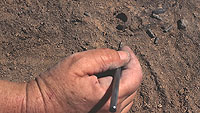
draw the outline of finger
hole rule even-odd
[[[98,79],[99,83],[100,85],[101,83],[102,89],[103,87],[106,91],[110,85],[111,85],[113,77],[109,76],[105,77],[103,77]]]
[[[133,100],[136,94],[136,92],[134,92],[134,93],[125,99],[121,104],[121,110],[122,112],[124,108],[125,109]]]
[[[136,92],[133,93],[133,94],[126,98],[119,100],[118,104],[117,105],[117,109],[116,113],[120,113],[126,109],[129,108],[130,109],[128,106],[132,103],[134,98],[136,94]]]
[[[76,76],[77,74],[81,76],[86,75],[91,75],[106,71],[107,70],[117,68],[122,66],[128,63],[130,59],[130,57],[128,53],[124,51],[116,51],[112,49],[98,49],[94,50],[90,50],[88,51],[75,54],[70,57],[73,63],[71,63],[70,69],[75,70],[76,70]]]
[[[122,97],[131,95],[132,93],[136,91],[140,84],[142,80],[142,72],[140,64],[137,58],[132,51],[128,46],[126,46],[121,49],[124,51],[125,51],[129,53],[131,58],[129,63],[125,66],[125,68],[122,72],[120,83],[119,92],[119,96]]]
[[[122,113],[128,113],[131,108],[133,104],[133,101],[127,105],[121,112]]]

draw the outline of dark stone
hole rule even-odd
[[[84,12],[84,15],[88,17],[91,17],[90,13],[86,12]]]
[[[178,29],[182,30],[180,29],[186,29],[186,21],[183,19],[181,19],[177,21],[177,25]]]
[[[162,28],[164,33],[166,33],[170,31],[171,28],[172,30],[172,25],[171,25],[167,27],[160,27]]]
[[[160,9],[153,10],[152,13],[155,14],[161,14],[166,12],[166,9],[162,8],[158,8]]]
[[[159,38],[157,36],[154,41],[154,44],[158,44],[158,42]]]
[[[123,21],[123,22],[127,22],[128,18],[126,15],[127,14],[121,13],[117,15],[116,18],[117,18]]]
[[[116,29],[121,30],[125,30],[126,26],[124,25],[117,25]]]
[[[149,37],[154,38],[155,36],[155,34],[149,29],[145,32],[147,33]]]
[[[158,20],[162,20],[162,19],[159,15],[152,13],[151,17],[154,18]]]

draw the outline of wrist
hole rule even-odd
[[[44,112],[57,112],[61,113],[68,112],[72,109],[68,106],[70,105],[65,103],[67,103],[67,96],[64,93],[63,88],[62,90],[60,86],[50,75],[49,77],[49,72],[47,75],[45,72],[45,75],[39,76],[34,80],[29,83],[28,86],[27,90],[28,96],[29,97],[27,101],[27,108],[29,112],[39,112],[37,113]],[[37,111],[34,110],[37,109]],[[65,99],[66,101],[64,101]]]
[[[0,81],[0,96],[1,94],[0,98],[1,102],[0,100],[0,112],[10,112],[21,113],[25,113],[26,111],[26,85],[28,84],[24,83],[18,83],[12,82],[1,80]]]
[[[29,112],[33,112],[37,113],[41,112],[41,113],[45,112],[45,106],[44,102],[43,97],[40,91],[40,88],[35,80],[33,80],[28,83],[27,84],[27,91],[26,89],[27,97],[26,108],[27,110],[25,111]]]

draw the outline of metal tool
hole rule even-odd
[[[110,106],[110,110],[109,108],[110,112],[116,112],[117,110],[117,103],[119,90],[119,86],[121,74],[122,69],[121,68],[120,66],[119,68],[117,68],[114,75],[114,79],[113,83],[112,92]],[[118,49],[119,51],[121,49],[122,43],[120,42]]]

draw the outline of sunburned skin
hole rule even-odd
[[[140,84],[142,80],[142,71],[139,62],[134,54],[130,48],[126,46],[120,51],[109,49],[99,49],[91,50],[74,54],[66,58],[55,66],[50,69],[36,78],[36,79],[26,83],[17,83],[0,80],[0,113],[10,112],[13,113],[64,113],[85,113],[87,112],[92,113],[96,112],[101,113],[109,113],[110,102],[112,89],[111,88],[112,76],[103,76],[98,78],[95,74],[101,73],[110,70],[118,68],[123,66],[124,68],[121,75],[119,89],[119,94],[117,104],[117,113],[126,113],[131,107],[133,103],[132,101]]]

